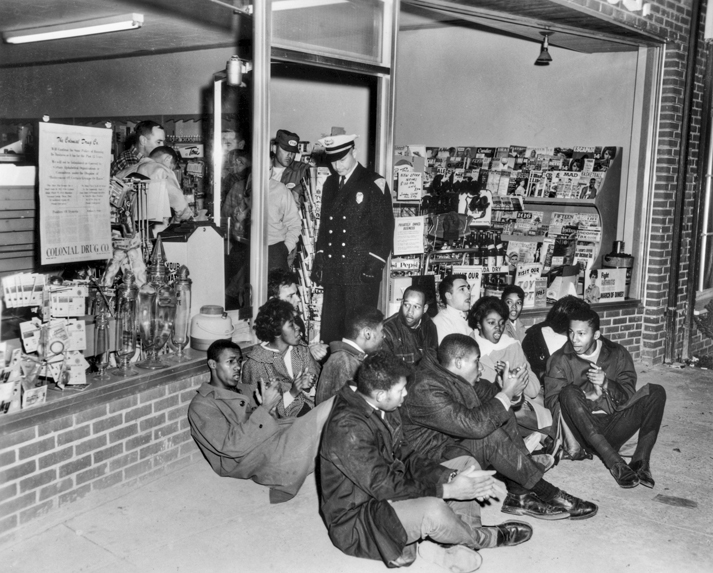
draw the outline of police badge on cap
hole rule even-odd
[[[325,149],[326,155],[329,162],[337,161],[347,155],[350,150],[354,148],[354,142],[358,135],[336,135],[334,136],[330,136],[320,139],[317,143],[321,144]]]
[[[298,151],[299,136],[297,134],[281,129],[277,131],[275,140],[278,145],[285,151],[297,153]]]

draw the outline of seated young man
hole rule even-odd
[[[345,331],[348,335],[340,341],[334,341],[330,343],[330,356],[325,364],[317,384],[315,403],[319,404],[337,394],[340,389],[353,379],[359,367],[367,355],[379,350],[383,341],[383,313],[374,307],[366,306],[358,306],[345,318]]]
[[[437,362],[424,360],[417,371],[402,409],[405,437],[418,452],[437,460],[447,460],[457,456],[472,455],[483,468],[493,468],[504,477],[509,492],[501,508],[504,513],[524,515],[546,520],[570,519],[586,519],[594,516],[598,509],[596,505],[572,496],[543,479],[546,464],[552,465],[552,456],[532,458],[519,434],[511,405],[513,396],[522,393],[528,382],[524,369],[512,374],[507,364],[504,369],[501,386],[480,379],[481,372],[479,347],[473,338],[460,334],[453,334],[445,337],[439,346]]]
[[[295,496],[307,476],[313,471],[322,429],[331,408],[332,400],[328,401],[299,418],[276,419],[275,408],[282,399],[278,385],[263,382],[257,387],[240,383],[242,352],[230,339],[213,341],[207,352],[211,380],[201,385],[189,406],[188,417],[193,439],[215,472],[220,476],[248,479],[270,487],[270,503],[286,501]]]
[[[249,354],[243,370],[243,379],[246,384],[257,386],[260,379],[266,382],[275,382],[280,385],[282,398],[276,409],[277,418],[298,417],[304,415],[314,407],[314,386],[319,375],[321,368],[311,355],[308,346],[302,341],[301,332],[295,322],[295,311],[291,303],[277,299],[269,299],[259,310],[255,322],[255,333],[262,343],[254,347]]]
[[[418,453],[404,440],[398,409],[407,394],[406,386],[411,367],[386,350],[368,356],[357,373],[356,392],[346,386],[337,394],[324,434],[320,450],[320,509],[332,542],[346,554],[383,561],[389,567],[407,566],[415,560],[417,551],[424,558],[458,572],[476,571],[482,561],[476,550],[487,547],[516,545],[530,539],[532,531],[530,525],[519,522],[508,522],[492,527],[482,527],[480,519],[480,507],[476,500],[485,500],[495,495],[495,485],[490,472],[480,471],[472,458],[464,456],[443,465]]]
[[[433,321],[437,328],[438,340],[439,345],[445,336],[456,333],[470,335],[472,331],[467,322],[467,314],[470,308],[471,295],[469,286],[465,275],[446,275],[439,284],[438,289],[440,299],[445,307],[438,312]]]
[[[599,315],[589,308],[580,308],[570,314],[568,342],[550,358],[545,379],[545,403],[552,411],[554,416],[558,416],[560,408],[564,420],[581,445],[599,455],[618,484],[624,488],[631,488],[640,484],[653,489],[655,483],[650,470],[650,456],[658,435],[666,402],[666,392],[660,385],[648,384],[636,391],[637,376],[631,356],[624,347],[601,336]],[[639,430],[638,445],[628,466],[618,452],[621,446]]]
[[[408,363],[417,365],[425,354],[435,358],[438,341],[437,329],[427,313],[428,308],[426,291],[418,286],[408,286],[404,292],[399,311],[384,322],[383,339],[384,337],[383,347]]]

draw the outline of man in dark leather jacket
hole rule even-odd
[[[408,363],[418,365],[424,355],[428,355],[435,359],[438,337],[436,326],[427,314],[426,293],[420,286],[409,286],[404,292],[399,312],[388,318],[384,324],[384,347]]]
[[[512,374],[507,366],[502,374],[502,387],[480,379],[480,351],[474,338],[460,334],[452,334],[445,337],[438,348],[438,361],[423,360],[402,409],[405,435],[416,450],[435,459],[446,460],[457,456],[472,455],[484,469],[491,467],[504,476],[509,491],[502,508],[503,512],[549,520],[572,518],[581,519],[593,517],[598,509],[596,505],[572,496],[542,479],[544,468],[532,459],[518,432],[514,415],[510,407],[513,397],[521,394],[527,382],[525,369]]]
[[[406,394],[406,380],[411,368],[386,350],[367,356],[358,373],[356,392],[346,386],[337,395],[323,435],[320,451],[320,508],[332,542],[346,554],[380,560],[391,567],[410,565],[416,557],[416,542],[428,536],[432,541],[423,541],[417,550],[421,556],[447,566],[457,566],[459,571],[475,571],[482,561],[474,549],[519,544],[531,537],[531,526],[520,522],[509,522],[493,527],[481,527],[480,508],[475,499],[484,500],[496,494],[490,472],[479,471],[471,457],[463,457],[446,466],[419,454],[404,440],[398,409]]]

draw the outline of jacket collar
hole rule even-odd
[[[345,352],[363,360],[366,355],[363,351],[358,350],[355,346],[346,343],[342,341],[331,341],[330,344],[330,350],[332,354],[340,351]]]
[[[207,382],[204,382],[197,390],[198,394],[204,397],[211,397],[222,400],[250,400],[253,390],[252,386],[245,384],[238,384],[235,391],[225,389],[214,386]]]
[[[340,390],[339,395],[348,405],[352,406],[367,417],[374,415],[377,411],[374,407],[369,404],[359,393],[353,390],[347,385]]]
[[[440,377],[445,377],[450,379],[454,382],[461,383],[470,387],[474,386],[461,377],[453,373],[439,364],[437,360],[426,354],[421,362],[421,366],[425,369],[431,370],[433,373]]]
[[[611,341],[603,336],[599,336],[602,343],[601,351],[599,357],[599,361],[607,360],[616,345]],[[571,357],[575,357],[579,358],[575,351],[571,342],[568,338],[563,348],[563,353]]]

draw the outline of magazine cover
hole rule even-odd
[[[583,199],[595,199],[604,179],[606,172],[584,171],[580,173],[578,184],[578,198]]]
[[[606,268],[604,269],[592,269],[587,272],[587,285],[584,291],[584,300],[590,304],[601,302],[610,302],[623,301],[625,297],[626,268]]]

